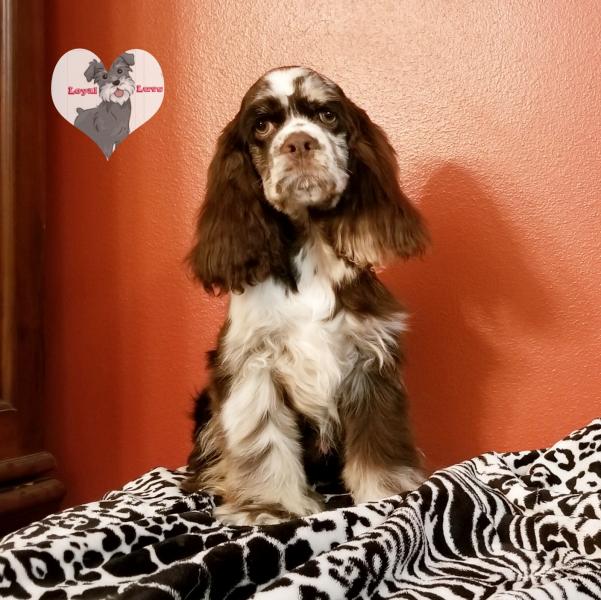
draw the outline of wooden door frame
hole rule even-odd
[[[55,465],[53,457],[43,450],[44,437],[43,274],[43,242],[46,190],[46,108],[51,96],[47,84],[44,38],[44,0],[0,0],[1,19],[0,96],[0,326],[0,532],[10,528],[5,515],[12,514],[12,526],[18,522],[16,514],[60,498],[65,488],[50,474]]]

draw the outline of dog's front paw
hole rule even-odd
[[[310,492],[309,494],[303,497],[299,505],[294,511],[296,516],[301,517],[309,516],[324,511],[324,504],[323,499],[317,492]]]
[[[323,511],[323,504],[318,498],[307,495],[291,506],[287,507],[280,503],[271,503],[251,502],[238,504],[228,502],[216,507],[213,513],[214,517],[226,524],[250,526],[255,525],[270,525],[317,513]]]
[[[216,519],[226,524],[240,526],[247,526],[275,524],[291,518],[280,512],[275,512],[265,506],[262,510],[259,506],[247,507],[241,507],[234,504],[227,503],[215,508],[213,514]]]
[[[420,469],[411,467],[398,467],[390,471],[384,471],[374,470],[370,472],[364,472],[360,478],[356,478],[349,487],[354,500],[358,504],[366,502],[377,501],[395,495],[415,490],[425,481],[426,476]]]

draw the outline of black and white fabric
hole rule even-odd
[[[328,497],[329,511],[304,519],[257,528],[224,526],[212,518],[214,499],[203,493],[185,495],[178,488],[183,473],[158,468],[96,502],[66,510],[18,531],[0,540],[0,598],[87,599],[262,599],[398,598],[409,599],[601,599],[601,420],[597,420],[548,449],[505,454],[489,453],[437,472],[414,493],[352,508],[347,497]]]

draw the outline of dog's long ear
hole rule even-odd
[[[133,53],[124,53],[120,56],[127,65],[131,67],[134,63],[135,62],[135,58]]]
[[[198,217],[195,244],[188,256],[188,261],[194,274],[209,293],[243,292],[245,286],[257,284],[271,275],[283,277],[287,267],[287,261],[282,234],[282,216],[264,200],[262,184],[238,131],[239,114],[223,131],[218,141],[216,151],[209,168],[206,195]]]
[[[406,258],[422,254],[429,243],[429,236],[419,213],[401,190],[398,178],[398,168],[395,152],[382,129],[371,121],[366,112],[345,98],[346,112],[350,121],[349,150],[349,168],[351,173],[347,187],[335,212],[335,217],[328,227],[331,240],[338,253],[360,266],[383,265],[395,256]]]
[[[84,73],[85,78],[89,83],[92,79],[96,80],[98,73],[104,70],[103,63],[95,59],[93,59]]]

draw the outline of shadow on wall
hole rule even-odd
[[[470,172],[455,164],[447,164],[434,170],[424,187],[419,205],[428,223],[434,246],[423,261],[414,261],[387,272],[384,277],[386,284],[406,302],[412,313],[408,338],[406,378],[412,402],[412,411],[419,445],[425,452],[428,466],[435,468],[454,463],[478,453],[488,440],[481,437],[487,418],[487,394],[494,372],[506,358],[495,339],[495,333],[507,327],[532,335],[546,327],[552,319],[553,307],[538,274],[533,272],[512,228],[499,209],[502,199],[494,197]],[[508,415],[519,409],[512,398],[506,398]],[[504,423],[498,423],[495,427],[504,428]]]

